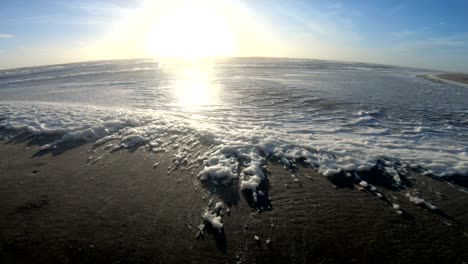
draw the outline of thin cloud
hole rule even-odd
[[[0,33],[0,39],[8,39],[13,38],[13,35],[9,34],[4,34]]]
[[[412,36],[414,36],[417,32],[413,30],[406,30],[402,31],[391,33],[392,36],[396,38],[404,38]]]
[[[404,4],[400,4],[395,6],[394,6],[388,9],[387,14],[388,15],[392,16],[403,12],[406,7]]]
[[[308,29],[319,34],[324,36],[329,35],[329,34],[328,30],[321,25],[312,21],[306,21],[308,22],[304,22],[304,26]]]
[[[327,9],[339,9],[343,8],[343,4],[339,2],[335,2],[337,3],[335,3],[330,4],[324,7]]]
[[[353,9],[352,9],[350,14],[351,16],[360,17],[364,15],[362,11],[361,10]]]

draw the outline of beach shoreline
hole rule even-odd
[[[421,77],[427,80],[432,81],[438,83],[452,84],[458,86],[467,87],[468,89],[468,75],[466,74],[440,74],[436,75],[428,74],[419,75],[419,77]]]
[[[466,84],[468,84],[468,74],[439,74],[438,77],[442,78],[442,79],[456,82]]]
[[[468,210],[464,204],[468,194],[455,186],[418,174],[412,175],[411,180],[420,196],[440,208],[444,214],[436,214],[408,200],[404,193],[377,186],[385,196],[398,201],[400,206],[413,218],[403,217],[382,199],[358,186],[340,188],[314,169],[300,168],[295,178],[279,164],[268,162],[268,194],[272,197],[271,209],[260,212],[250,207],[247,199],[238,189],[224,196],[201,184],[196,175],[201,167],[188,171],[171,169],[171,153],[152,153],[143,148],[116,151],[93,159],[94,144],[82,143],[61,151],[38,154],[41,139],[34,140],[26,139],[12,141],[2,140],[0,158],[0,198],[2,202],[0,206],[1,246],[0,263],[117,263],[121,262],[154,263],[338,263],[346,262],[359,263],[426,263],[430,262],[449,263],[460,263],[468,260],[465,246],[468,242]],[[216,229],[198,237],[198,226],[203,223],[202,216],[211,199],[215,201],[223,200],[231,211],[223,217],[223,232],[219,236]],[[268,238],[272,244],[265,244]]]

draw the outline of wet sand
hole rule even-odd
[[[468,74],[441,74],[437,77],[447,80],[457,82],[465,84],[468,84]]]
[[[442,83],[451,84],[464,87],[468,87],[468,74],[444,74],[434,75],[428,74],[424,74],[422,75],[418,75],[418,77],[437,83]]]
[[[392,207],[371,193],[353,188],[336,188],[329,180],[312,169],[299,168],[299,182],[294,181],[289,172],[277,164],[269,163],[270,179],[269,188],[272,210],[259,213],[252,209],[239,191],[222,196],[231,204],[231,213],[223,217],[224,233],[215,236],[208,233],[202,238],[196,239],[198,225],[202,223],[202,215],[209,199],[217,195],[202,187],[196,177],[189,172],[176,170],[169,174],[167,169],[170,165],[171,153],[149,153],[141,148],[131,152],[124,150],[105,155],[101,160],[89,160],[92,144],[84,144],[62,151],[37,154],[39,142],[21,140],[13,142],[0,141],[0,263],[377,263],[462,263],[468,261],[468,218],[467,193],[449,184],[416,174],[412,181],[422,197],[439,207],[445,214],[436,214],[413,204],[400,192],[379,188],[388,197],[399,200],[399,204],[415,219],[403,218]],[[271,247],[265,244],[266,239],[272,239]],[[261,243],[254,241],[254,235],[259,236]],[[154,169],[154,162],[162,162]]]

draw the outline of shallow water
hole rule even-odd
[[[304,161],[326,175],[347,171],[367,171],[383,160],[387,173],[399,184],[399,174],[404,173],[406,167],[418,168],[435,176],[468,175],[468,89],[451,84],[436,83],[416,76],[430,71],[378,65],[304,60],[249,58],[233,58],[214,61],[182,62],[158,62],[151,60],[135,60],[80,63],[0,71],[0,128],[39,134],[63,134],[61,139],[46,145],[42,149],[56,148],[67,142],[78,140],[97,141],[102,145],[110,139],[117,139],[121,142],[114,147],[131,147],[143,145],[156,152],[167,150],[168,145],[161,141],[163,137],[176,146],[175,164],[190,164],[195,160],[204,161],[204,168],[200,174],[201,179],[210,179],[217,183],[228,183],[240,177],[242,188],[255,189],[264,176],[261,170],[265,157],[276,158],[289,167],[299,160]],[[190,151],[200,140],[212,146],[198,157],[190,156]]]

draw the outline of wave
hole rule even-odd
[[[15,79],[11,80],[1,81],[2,79],[11,78],[11,76],[4,77],[0,76],[0,85],[5,85],[23,83],[40,81],[60,79],[71,78],[83,76],[103,75],[106,74],[115,74],[133,72],[152,71],[158,69],[153,67],[132,67],[134,68],[129,68],[117,70],[98,71],[71,73],[67,74],[56,75],[42,76],[34,77],[23,79]],[[32,72],[20,73],[26,75]]]

